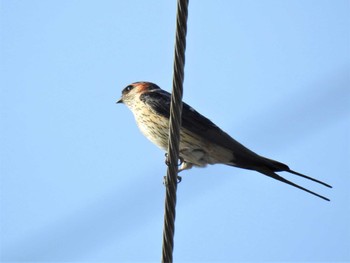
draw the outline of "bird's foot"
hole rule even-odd
[[[181,167],[182,167],[185,162],[183,158],[181,157],[179,157],[179,163],[176,165],[181,168],[178,171],[178,172],[182,171]],[[168,159],[168,153],[165,153],[165,163],[168,167],[170,165],[170,161]],[[163,183],[165,186],[168,185],[167,178],[167,176],[164,176],[163,179]],[[177,183],[180,183],[182,181],[182,177],[177,175]]]
[[[167,176],[164,176],[163,179],[163,185],[167,186],[168,185]],[[182,177],[181,176],[177,176],[177,184],[178,184],[182,181]]]
[[[168,158],[168,153],[165,153],[165,163],[168,167],[170,164],[170,162]],[[179,163],[177,165],[178,167],[183,165],[184,161],[185,160],[181,157],[179,157]]]

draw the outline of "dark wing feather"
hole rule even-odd
[[[182,127],[187,130],[202,137],[204,139],[214,144],[220,145],[222,147],[232,150],[233,154],[235,157],[235,161],[239,167],[250,169],[255,169],[250,165],[255,162],[257,166],[266,164],[264,159],[235,140],[207,118],[199,113],[187,104],[183,102],[182,121]],[[170,114],[170,110],[171,94],[163,90],[156,90],[144,93],[140,97],[141,101],[149,105],[156,113],[169,118]]]
[[[140,100],[149,106],[156,113],[167,118],[169,118],[170,114],[170,107],[171,97],[170,93],[167,92],[163,90],[159,89],[160,90],[156,90],[142,93],[140,96]]]

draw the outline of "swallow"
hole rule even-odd
[[[280,176],[275,172],[287,172],[310,180],[330,188],[333,188],[328,184],[290,169],[286,164],[261,156],[252,151],[238,142],[207,118],[199,113],[194,108],[183,102],[182,117],[182,124],[180,132],[179,156],[182,161],[179,172],[194,167],[204,167],[209,164],[223,164],[245,169],[253,170],[272,178],[302,190],[325,200],[330,201],[329,199],[321,195],[292,182]],[[168,144],[169,123],[171,94],[153,83],[149,82],[135,82],[125,87],[122,91],[122,97],[115,103],[123,103],[130,109],[134,116],[137,124],[141,132],[153,143],[167,152]]]

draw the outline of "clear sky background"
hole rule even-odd
[[[167,90],[171,91],[176,7],[176,1],[129,1],[1,0],[1,92],[0,96],[1,130],[0,152],[1,166],[1,262],[158,262],[161,257],[164,199],[165,188],[162,183],[165,174],[164,153],[143,137],[136,127],[132,114],[124,105],[115,104],[125,86],[133,82],[143,80],[152,81]],[[329,189],[293,175],[283,173],[287,178],[330,198],[330,203],[252,171],[219,165],[184,172],[178,193],[174,258],[176,262],[290,261],[295,262],[323,261],[327,262],[350,261],[350,2],[338,0],[276,1],[193,1],[189,4],[189,12],[184,91],[184,100],[209,118],[239,141],[258,153],[286,163],[293,169],[327,182],[335,188]]]

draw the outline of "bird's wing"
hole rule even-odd
[[[239,167],[250,169],[256,169],[252,167],[252,163],[256,163],[257,166],[264,165],[265,161],[264,159],[235,140],[207,118],[202,115],[190,106],[183,102],[182,119],[182,127],[192,133],[202,137],[205,140],[211,143],[216,144],[224,148],[226,148],[232,151],[235,161]],[[153,90],[155,91],[146,92],[140,95],[140,99],[149,106],[157,113],[165,117],[169,118],[170,114],[170,110],[171,94],[163,90]]]

